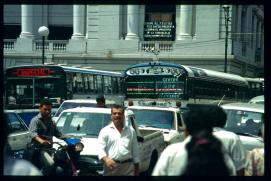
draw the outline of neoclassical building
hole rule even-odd
[[[229,6],[228,11],[221,5],[120,5],[4,5],[4,67],[26,64],[37,64],[42,63],[42,37],[38,32],[39,27],[46,26],[50,32],[45,42],[45,63],[66,64],[76,66],[90,66],[96,69],[122,71],[129,66],[138,63],[156,60],[193,66],[220,71],[224,71],[227,60],[227,72],[249,77],[263,77],[264,55],[264,11],[263,6],[253,5],[237,5]],[[228,41],[225,51],[226,37]]]

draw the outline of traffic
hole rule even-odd
[[[56,65],[43,65],[17,66],[6,69],[5,76],[4,107],[5,123],[7,127],[7,154],[14,160],[26,160],[33,164],[33,170],[37,169],[37,175],[99,176],[127,175],[174,176],[191,174],[187,169],[191,166],[189,161],[193,154],[200,155],[203,151],[196,154],[197,146],[204,146],[200,149],[211,149],[210,143],[222,149],[208,151],[222,155],[223,159],[218,156],[214,162],[222,163],[221,170],[221,175],[236,175],[240,176],[249,175],[250,158],[254,150],[264,150],[264,79],[255,79],[188,66],[163,62],[151,62],[133,65],[122,72],[114,72]],[[178,159],[187,157],[187,163]],[[180,170],[174,170],[175,165]],[[211,159],[210,154],[205,156]],[[191,151],[194,143],[195,149]]]

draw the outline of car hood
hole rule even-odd
[[[247,136],[239,135],[242,142],[246,150],[250,151],[251,150],[255,148],[262,148],[264,147],[264,143],[262,139],[260,138]]]
[[[147,127],[143,127],[145,128],[140,127],[140,130],[153,130],[162,131],[163,133],[165,143],[166,142],[172,143],[179,142],[184,140],[184,136],[176,130],[172,129],[165,129],[159,128]]]
[[[81,155],[98,155],[98,138],[90,138],[82,137],[81,142],[84,144],[84,148],[82,152],[81,151]]]

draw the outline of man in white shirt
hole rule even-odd
[[[215,105],[212,109],[212,113],[209,114],[213,117],[210,120],[214,126],[213,130],[213,134],[222,142],[225,148],[232,159],[235,165],[237,173],[237,175],[242,176],[244,175],[244,169],[246,165],[246,153],[244,147],[240,138],[238,135],[232,132],[223,129],[226,124],[227,119],[227,115],[223,109],[223,108],[216,106]]]
[[[190,111],[184,115],[185,127],[185,132],[186,136],[187,136],[183,142],[181,142],[169,145],[162,153],[153,171],[152,176],[178,176],[183,175],[185,171],[188,163],[188,152],[186,146],[191,140],[191,135],[197,134],[202,131],[207,131],[212,132],[212,125],[207,121],[209,116],[207,116],[208,112],[204,113],[204,107],[199,107],[200,110],[195,109]],[[233,161],[227,153],[222,144],[221,145],[221,153],[224,157],[224,163],[228,171],[228,175],[232,176],[236,175],[236,170]],[[206,172],[206,175],[213,175],[217,174],[214,169],[212,172]],[[194,170],[196,176],[199,173],[198,170]],[[216,166],[219,168],[223,164],[221,163]],[[205,167],[201,169],[207,170]],[[205,166],[208,167],[208,165]]]
[[[115,176],[134,175],[139,176],[139,150],[135,131],[132,127],[125,124],[124,113],[124,108],[119,105],[114,105],[111,109],[111,113],[112,123],[102,129],[99,134],[98,139],[98,143],[99,148],[98,155],[100,159],[104,161],[104,176]]]

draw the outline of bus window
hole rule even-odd
[[[112,93],[111,90],[111,77],[109,76],[104,76],[104,93],[107,94],[111,94]]]
[[[97,75],[97,87],[98,85],[97,90],[99,92],[103,92],[103,76],[99,75]]]

